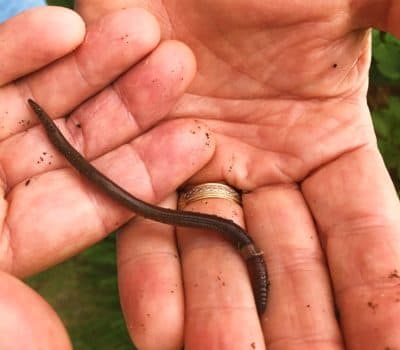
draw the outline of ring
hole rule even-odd
[[[213,198],[224,199],[232,201],[240,205],[242,204],[241,195],[237,190],[227,185],[220,183],[203,183],[205,184],[196,185],[180,191],[179,195],[178,208],[181,209],[185,208],[188,204],[197,201],[205,199]]]

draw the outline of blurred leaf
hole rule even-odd
[[[87,250],[83,253],[28,280],[29,284],[53,306],[63,321],[71,337],[75,350],[135,350],[128,335],[120,307],[118,293],[115,248],[115,237],[111,236]]]
[[[399,172],[400,168],[400,97],[394,96],[389,97],[388,105],[383,108],[373,111],[372,113],[374,125],[378,138],[378,145],[387,166],[395,184],[398,189],[400,188],[400,176]]]
[[[396,169],[399,163],[398,160],[398,153],[391,143],[383,140],[378,140],[378,144],[380,151],[384,157],[386,166],[390,169]]]
[[[72,0],[47,0],[48,5],[62,6],[72,8],[74,7],[74,1]]]
[[[400,163],[397,168],[397,176],[400,180]]]
[[[382,75],[391,80],[400,80],[400,41],[390,34],[386,33],[378,33],[374,30],[373,35],[374,42],[373,49],[373,56],[376,62],[378,70],[382,73]]]
[[[376,112],[374,115],[374,125],[377,135],[385,139],[389,139],[391,130],[390,131],[390,126],[383,114],[383,113]]]

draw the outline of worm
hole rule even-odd
[[[270,284],[268,278],[267,268],[262,254],[257,249],[253,241],[243,229],[232,221],[218,216],[194,212],[174,210],[159,207],[145,202],[135,197],[100,172],[85,159],[66,139],[53,121],[41,106],[31,99],[27,100],[31,107],[43,126],[50,141],[56,148],[69,162],[77,171],[106,194],[128,209],[143,217],[159,222],[171,225],[177,226],[207,229],[217,231],[236,246],[245,260],[253,290],[257,311],[260,316],[265,312]]]

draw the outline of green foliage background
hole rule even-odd
[[[66,325],[76,350],[130,350],[134,349],[129,340],[119,305],[116,274],[115,251],[115,237],[113,235],[74,258],[34,277],[29,280],[30,285],[46,298],[57,311]],[[373,61],[371,69],[371,84],[368,99],[378,137],[379,146],[396,187],[400,191],[400,41],[385,33],[373,31]],[[48,4],[72,7],[74,1],[64,0],[51,0]]]
[[[379,146],[396,187],[399,193],[400,187],[400,41],[388,33],[384,33],[377,31],[373,31],[373,61],[370,73],[371,81],[369,96],[369,104],[371,109]]]
[[[64,6],[65,7],[73,8],[74,1],[72,0],[49,0],[46,2],[50,5]]]

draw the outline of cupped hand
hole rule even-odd
[[[69,340],[54,311],[36,294],[17,279],[40,271],[78,253],[107,235],[129,219],[133,215],[97,191],[69,166],[61,155],[52,147],[27,102],[27,98],[33,98],[47,110],[73,145],[107,175],[144,200],[155,203],[164,198],[208,161],[214,150],[212,142],[207,139],[205,126],[193,120],[178,120],[166,123],[159,122],[181,96],[194,75],[195,63],[192,53],[185,45],[175,41],[160,41],[160,29],[154,17],[142,9],[132,9],[113,13],[85,27],[81,18],[74,12],[60,8],[44,7],[25,12],[0,25],[1,60],[0,79],[0,152],[2,201],[0,207],[1,234],[0,239],[0,290],[2,310],[0,317],[0,349],[71,349]],[[191,134],[196,127],[196,135]]]
[[[89,23],[111,10],[121,7],[140,6],[151,10],[162,24],[162,37],[182,40],[193,49],[198,63],[198,70],[193,83],[169,116],[172,120],[196,117],[205,121],[216,138],[216,152],[211,162],[192,178],[192,182],[223,181],[248,192],[244,195],[243,213],[248,231],[265,254],[272,285],[267,311],[259,325],[243,264],[230,248],[214,236],[178,231],[178,242],[182,259],[186,307],[183,321],[183,290],[171,301],[181,280],[173,232],[167,242],[156,233],[147,239],[140,234],[148,230],[171,230],[153,224],[135,223],[123,232],[120,242],[121,295],[129,328],[136,343],[142,349],[177,349],[183,342],[186,349],[308,349],[395,349],[400,347],[399,321],[400,222],[398,199],[378,151],[366,98],[371,51],[369,27],[373,26],[400,35],[398,2],[356,1],[332,1],[290,2],[233,0],[227,1],[186,0],[182,1],[109,1],[79,0],[76,7]],[[215,212],[241,221],[240,211],[229,203],[196,203],[194,210]]]

